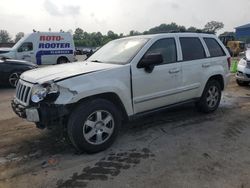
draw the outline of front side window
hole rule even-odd
[[[27,42],[23,43],[18,49],[18,52],[22,52],[31,51],[33,50],[33,43],[31,42]]]
[[[199,38],[195,37],[181,37],[180,40],[182,51],[183,57],[183,61],[188,61],[193,60],[202,59],[206,57],[205,51],[201,42]]]
[[[167,64],[176,62],[177,60],[177,55],[175,39],[173,38],[168,38],[166,39],[161,39],[155,42],[149,49],[146,54],[146,55],[150,54],[159,53],[162,55],[163,59],[163,64]]]
[[[225,56],[225,53],[222,48],[216,40],[212,38],[204,38],[204,40],[207,46],[211,57],[214,57]]]

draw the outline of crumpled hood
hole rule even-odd
[[[21,79],[33,83],[42,83],[53,80],[56,81],[67,78],[80,75],[98,71],[122,66],[123,65],[107,64],[102,63],[86,62],[77,62],[73,63],[70,63],[57,65],[53,65],[28,71],[24,72],[21,76]]]

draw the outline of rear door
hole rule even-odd
[[[148,50],[144,55],[147,55],[153,53],[160,53],[163,57],[163,63],[159,65],[154,67],[154,70],[150,73],[146,72],[143,68],[132,67],[132,81],[134,112],[137,113],[146,111],[161,107],[178,102],[179,100],[179,93],[181,85],[182,77],[181,64],[177,59],[177,46],[175,38],[164,38],[156,41]]]
[[[182,89],[181,100],[183,101],[194,98],[199,97],[200,90],[202,86],[202,79],[204,75],[205,68],[209,66],[209,61],[210,60],[206,59],[207,54],[200,38],[198,37],[179,37],[179,41],[181,46],[182,56],[182,69],[183,73],[182,82]]]

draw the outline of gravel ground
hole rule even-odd
[[[165,187],[185,187],[200,188],[204,187],[219,188],[246,188],[250,186],[250,87],[238,87],[233,79],[224,93],[220,108],[213,114],[202,114],[196,111],[192,104],[179,107],[128,123],[123,129],[114,145],[105,151],[94,155],[82,154],[77,154],[67,142],[62,139],[60,134],[54,131],[42,130],[37,129],[33,124],[19,118],[13,113],[10,107],[10,101],[14,93],[14,89],[0,88],[0,187],[23,187],[27,188],[32,187],[100,187],[108,188],[113,187]]]

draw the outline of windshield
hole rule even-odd
[[[125,39],[121,39],[112,41],[107,44],[101,48],[88,59],[88,61],[91,61],[103,63],[125,64],[129,63],[131,60],[136,54],[145,44],[148,40],[149,39],[143,38],[127,38]]]
[[[22,44],[24,40],[27,40],[25,39],[29,36],[27,35],[23,37],[11,48],[13,49],[17,49],[20,45],[21,44]]]

